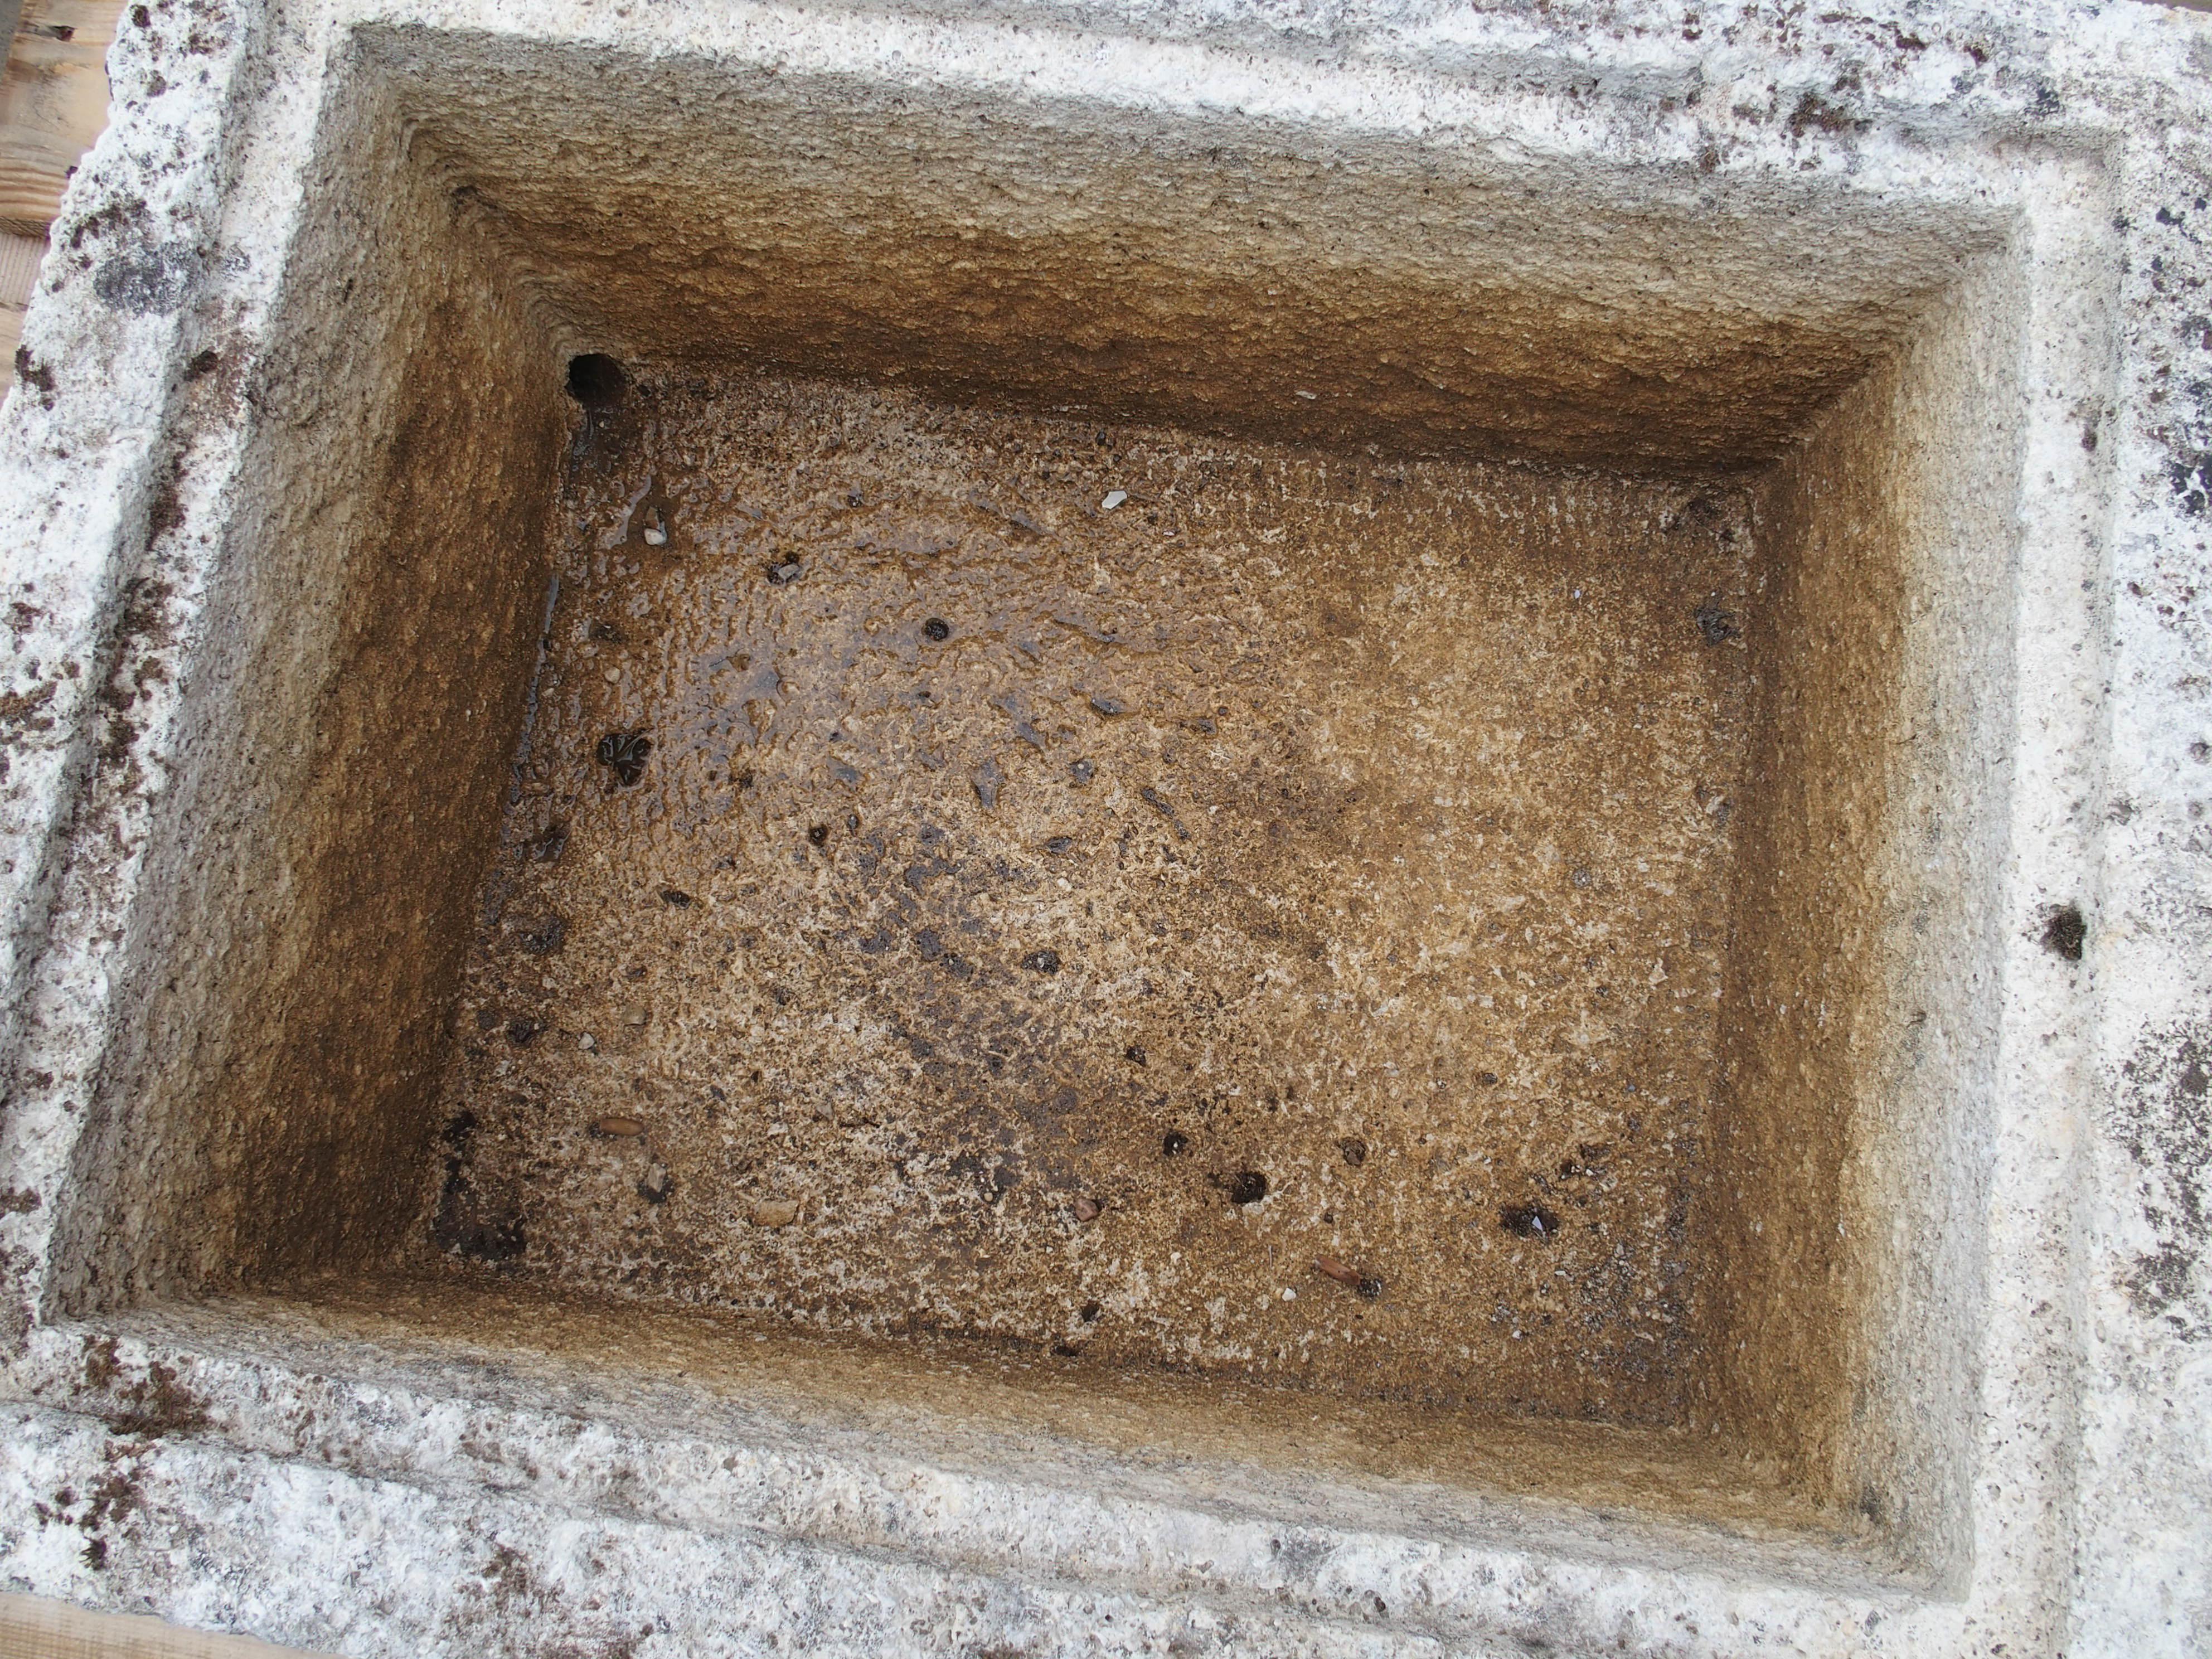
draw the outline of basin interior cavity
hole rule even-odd
[[[1351,1413],[1389,1407],[1407,1445],[1514,1447],[1600,1498],[1611,1466],[1686,1470],[1649,1504],[1853,1528],[1937,1568],[1960,1558],[1979,1256],[1973,1220],[1990,1042],[2021,297],[2001,223],[1958,208],[1699,174],[1528,166],[1237,120],[1176,120],[371,33],[333,92],[276,335],[242,375],[254,416],[119,1036],[86,1144],[59,1294],[78,1313],[251,1290],[299,1306],[481,1307],[503,1342],[609,1364],[630,1330],[725,1331],[729,1344],[865,1341],[878,1368],[985,1354],[1062,1387],[1146,1390],[1148,1435],[1167,1446],[1269,1388]]]
[[[1493,468],[1354,460],[1188,434],[960,410],[910,394],[745,379],[641,382],[574,452],[547,663],[460,1005],[461,1054],[446,1098],[453,1162],[428,1241],[528,1273],[860,1329],[984,1332],[1088,1355],[1623,1420],[1672,1421],[1698,1309],[1683,1238],[1714,1085],[1732,805],[1743,759],[1748,536],[1737,494]]]

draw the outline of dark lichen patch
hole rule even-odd
[[[51,367],[38,362],[30,347],[19,344],[14,355],[15,372],[18,381],[32,391],[51,397],[55,390],[56,382]]]
[[[173,240],[161,244],[143,246],[112,255],[100,264],[94,276],[93,289],[100,300],[118,310],[135,315],[164,314],[180,308],[199,279],[202,262],[198,250],[190,241]]]
[[[40,722],[38,717],[60,689],[60,682],[49,678],[24,691],[0,693],[0,741],[11,740],[24,730],[45,730],[52,722]]]
[[[117,1433],[141,1439],[195,1433],[208,1426],[212,1419],[204,1398],[184,1383],[177,1370],[156,1358],[141,1367],[121,1359],[119,1343],[112,1337],[86,1337],[79,1362],[85,1408],[102,1417]],[[118,1517],[112,1506],[95,1504],[94,1526]]]
[[[167,654],[174,637],[171,585],[161,577],[141,574],[125,580],[112,647],[114,665],[96,690],[94,699],[100,716],[100,763],[113,775],[117,790],[125,793],[135,786],[140,773],[136,748],[142,731],[135,710],[155,686],[167,683],[171,675]]]
[[[2041,936],[2042,947],[2050,953],[2070,963],[2082,960],[2087,934],[2087,922],[2078,905],[2070,902],[2051,908],[2046,914]]]
[[[2212,1241],[2212,1032],[2186,1023],[2154,1030],[2144,1036],[2124,1067],[2113,1121],[2113,1131],[2146,1178],[2141,1191],[2144,1217],[2158,1242],[2155,1249],[2140,1256],[2123,1279],[2137,1308],[2193,1341],[2212,1333],[2212,1308],[2197,1285],[2197,1268]]]
[[[1788,118],[1787,127],[1792,137],[1801,138],[1813,131],[1837,137],[1854,135],[1868,131],[1870,122],[1810,88],[1802,94]]]
[[[179,526],[185,521],[181,499],[181,462],[173,459],[162,472],[149,499],[146,521],[145,541],[149,546]]]

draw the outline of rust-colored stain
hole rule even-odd
[[[773,1313],[815,1329],[994,1334],[1085,1358],[1274,1378],[1346,1392],[1661,1423],[1678,1414],[1700,1316],[1700,1267],[1682,1236],[1706,1163],[1735,796],[1746,751],[1751,551],[1740,498],[1697,486],[1479,465],[1416,464],[947,406],[902,392],[650,371],[584,422],[556,514],[558,590],[534,706],[459,1004],[434,1213],[422,1245],[562,1286]]]

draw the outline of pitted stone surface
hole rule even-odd
[[[71,188],[0,424],[0,544],[9,548],[0,897],[8,908],[0,1224],[11,1424],[0,1464],[0,1583],[352,1653],[832,1651],[1559,1651],[2187,1654],[2212,1620],[2204,1178],[2206,858],[2204,255],[2212,40],[2201,17],[2129,3],[1820,14],[1757,5],[946,6],[933,10],[171,2],[118,40],[116,122]],[[1681,1416],[1721,1434],[1392,1415],[1395,1404],[1053,1366],[1049,1352],[757,1344],[754,1314],[659,1324],[479,1261],[403,1273],[392,1253],[432,1223],[440,1080],[474,1031],[463,965],[544,602],[567,353],[656,351],[714,374],[844,375],[1014,422],[1152,423],[1212,442],[1566,470],[1576,488],[1740,490],[1761,558],[1743,591],[1751,708],[1712,1094],[1714,1176],[1686,1232],[1718,1290],[1702,1329],[1717,1367]],[[1017,750],[972,757],[963,810],[1012,815],[1033,783]],[[639,1184],[677,1205],[694,1188],[667,1161]]]
[[[1352,1392],[1644,1423],[1675,1420],[1699,1288],[1681,1243],[1714,1081],[1729,836],[1747,705],[1749,526],[1728,494],[1194,443],[1186,434],[965,415],[914,397],[741,381],[640,386],[574,459],[549,647],[463,994],[438,1214],[422,1238],[584,1288],[781,1312],[817,1328],[997,1334],[1100,1360],[1163,1360]],[[627,770],[609,735],[645,746]]]

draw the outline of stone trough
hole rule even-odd
[[[167,2],[132,9],[115,52],[116,121],[70,194],[0,423],[12,624],[7,751],[0,1583],[344,1653],[2185,1653],[2206,1615],[2204,1186],[2203,568],[2206,31],[2148,6],[1925,7],[1903,21],[1741,7],[785,9]]]

